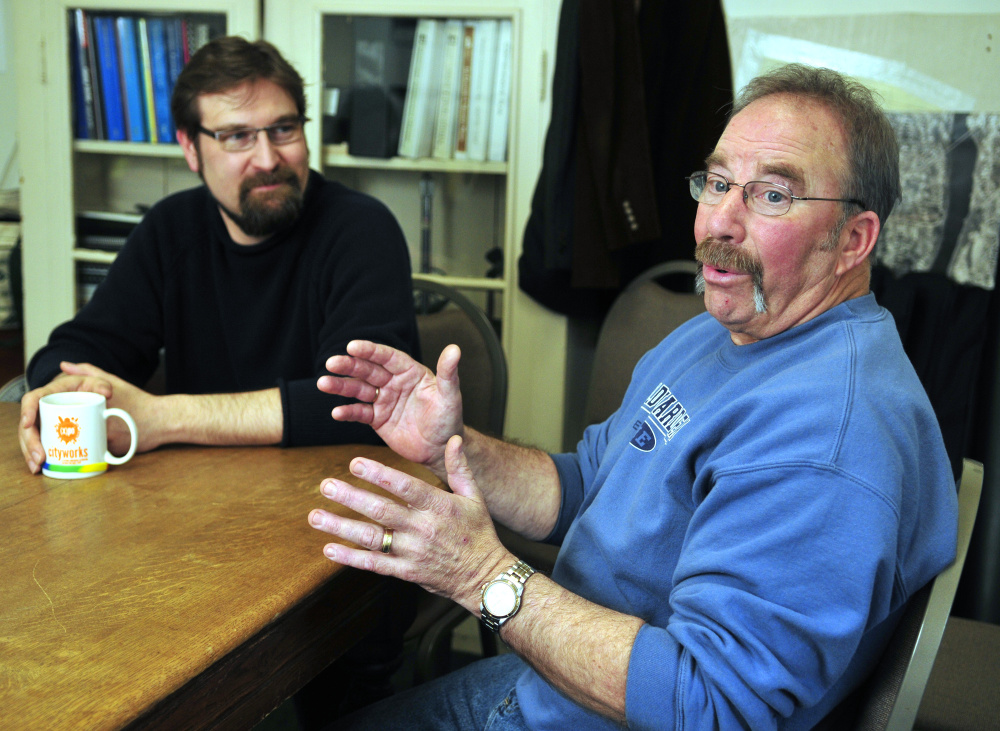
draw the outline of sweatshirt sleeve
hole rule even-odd
[[[347,198],[337,202],[343,213],[332,220],[324,219],[313,235],[322,238],[323,248],[309,277],[323,321],[318,324],[316,355],[312,377],[280,381],[284,423],[283,447],[338,443],[381,443],[374,431],[367,425],[335,421],[331,416],[332,408],[349,400],[320,392],[315,383],[320,376],[328,374],[324,363],[333,355],[346,353],[346,345],[354,339],[364,339],[388,345],[419,358],[419,339],[415,319],[409,254],[402,231],[390,211],[380,202],[370,197],[350,192]]]
[[[586,429],[575,453],[550,455],[555,464],[560,481],[561,497],[560,509],[556,524],[548,537],[543,541],[556,545],[562,542],[583,504],[587,491],[594,483],[612,424],[616,414],[603,423],[592,425]]]
[[[882,497],[832,470],[805,464],[719,475],[694,516],[676,568],[667,626],[643,625],[633,646],[628,671],[625,711],[631,728],[776,728],[780,717],[817,704],[844,673],[856,653],[864,633],[878,630],[872,617],[887,617],[918,587],[901,587],[894,567],[899,516],[895,508]]]

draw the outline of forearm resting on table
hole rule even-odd
[[[550,456],[543,451],[489,437],[466,426],[464,430],[464,452],[493,518],[508,527],[526,537],[537,540],[548,536],[557,521],[561,500],[558,473]]]
[[[241,393],[197,395],[177,394],[162,397],[150,426],[155,430],[158,444],[179,443],[214,445],[263,445],[280,443],[283,435],[283,415],[279,388],[275,387],[267,390]]]
[[[501,630],[502,639],[555,687],[582,706],[620,722],[625,720],[626,684],[631,650],[643,621],[592,603],[566,590],[544,575],[537,573],[529,578],[525,586],[521,609]]]

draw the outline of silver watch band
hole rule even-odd
[[[515,564],[494,579],[483,586],[484,594],[487,586],[497,581],[505,581],[516,585],[517,602],[515,608],[510,614],[500,617],[492,615],[486,608],[482,600],[480,606],[481,620],[485,626],[493,632],[497,633],[502,625],[516,614],[520,607],[520,600],[525,582],[535,571],[532,567],[522,560],[518,560]]]

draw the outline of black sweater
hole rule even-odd
[[[216,204],[204,186],[169,196],[152,208],[133,232],[91,301],[72,320],[54,329],[48,344],[33,357],[26,373],[32,388],[45,384],[59,373],[59,361],[90,362],[140,387],[147,382],[159,362],[160,347],[165,349],[166,392],[196,394],[253,391],[280,386],[286,446],[378,441],[368,426],[334,422],[329,411],[344,399],[319,392],[315,384],[328,356],[343,353],[351,339],[371,339],[419,356],[408,249],[398,223],[382,203],[311,172],[302,211],[293,226],[256,245],[238,245],[230,239]]]

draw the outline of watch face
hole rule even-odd
[[[506,617],[514,611],[517,603],[517,596],[515,588],[509,583],[505,581],[495,581],[488,585],[483,595],[483,603],[489,613],[496,617]]]

